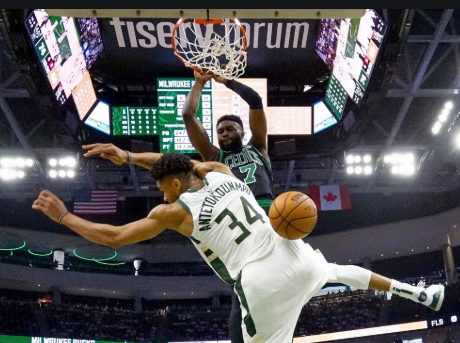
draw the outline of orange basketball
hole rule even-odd
[[[304,238],[312,231],[316,224],[317,220],[317,209],[315,204],[311,198],[305,194],[297,191],[288,191],[277,196],[271,205],[269,211],[269,219],[274,230],[282,237],[286,239],[293,240]]]

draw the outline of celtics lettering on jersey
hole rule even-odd
[[[274,193],[272,172],[270,163],[253,145],[249,144],[237,151],[225,151],[221,150],[219,158],[220,162],[225,163],[236,177],[248,185],[256,198],[259,199],[274,199]]]
[[[246,173],[246,176],[243,181],[247,184],[252,183],[256,181],[255,174],[258,165],[263,167],[263,164],[260,158],[255,152],[245,148],[243,148],[239,153],[235,153],[231,155],[225,157],[223,162],[233,171],[234,168],[239,168],[240,173]]]

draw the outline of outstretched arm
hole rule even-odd
[[[204,85],[213,77],[208,74],[202,74],[196,71],[194,73],[195,78],[195,82],[186,98],[182,114],[187,133],[191,143],[193,146],[202,157],[204,161],[214,161],[218,159],[219,149],[212,144],[206,131],[202,124],[198,119],[196,115],[199,106],[199,102]]]
[[[105,224],[91,222],[68,212],[62,200],[48,190],[43,190],[33,204],[32,208],[42,212],[54,221],[64,225],[81,236],[95,243],[102,245],[109,246],[116,249],[122,246],[137,243],[155,237],[167,228],[174,229],[185,235],[184,224],[186,220],[186,215],[180,205],[175,204],[169,205],[159,205],[152,210],[147,217],[121,226],[116,226]]]
[[[110,143],[93,143],[95,144],[83,145],[82,148],[88,151],[83,155],[86,157],[90,157],[96,155],[109,160],[115,164],[120,165],[130,163],[138,165],[147,169],[151,169],[153,163],[157,162],[162,155],[161,153],[145,152],[147,153],[135,153],[123,150],[114,145]]]
[[[231,171],[228,166],[220,162],[202,162],[200,163],[196,163],[194,166],[194,171],[197,176],[201,179],[205,179],[204,178],[208,172],[215,171],[223,173],[231,176],[236,178],[236,177]]]
[[[160,153],[149,152],[137,153],[130,152],[126,150],[123,150],[114,145],[110,143],[93,143],[95,144],[83,145],[82,148],[88,150],[83,156],[88,157],[98,155],[101,157],[109,160],[114,163],[118,165],[129,163],[135,164],[150,170],[153,164],[157,162],[161,158],[162,154]],[[192,160],[193,163],[197,163],[200,161]]]
[[[267,144],[267,122],[261,96],[254,90],[250,87],[242,83],[235,80],[229,80],[219,76],[214,76],[214,79],[218,82],[223,83],[225,86],[241,96],[241,98],[247,102],[249,106],[249,122],[252,135],[251,141],[254,146],[269,160]]]

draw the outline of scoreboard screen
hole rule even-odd
[[[313,110],[314,126],[313,130],[314,134],[319,132],[336,124],[337,124],[337,120],[322,100],[320,100],[313,105]]]
[[[312,110],[311,106],[307,106],[303,107],[266,107],[265,111],[267,119],[267,127],[269,135],[311,135],[312,131]]]
[[[159,136],[160,153],[175,152],[195,154],[197,152],[193,147],[188,136],[183,119],[182,113],[186,98],[195,82],[195,78],[158,78],[157,87],[158,107],[128,106],[111,106],[112,124],[112,136]],[[205,86],[202,91],[196,115],[206,131],[210,142],[218,147],[215,126],[219,118],[227,114],[234,114],[241,117],[245,132],[243,144],[247,144],[252,136],[249,127],[249,105],[237,94],[223,84],[211,79]],[[267,78],[245,78],[236,80],[252,88],[261,96],[267,119],[268,135],[311,135],[313,130],[311,106],[295,107],[267,107]]]
[[[359,18],[329,19],[321,19],[319,23],[318,37],[315,45],[315,49],[320,57],[331,70],[333,74],[346,92],[353,102],[359,106],[362,102],[366,90],[377,61],[377,57],[387,30],[387,25],[375,10],[371,9],[367,9],[364,15]]]
[[[88,114],[91,108],[95,105],[97,101],[97,97],[90,75],[87,70],[82,80],[72,91],[72,93],[79,117],[81,121],[84,121]]]
[[[458,313],[454,313],[456,314],[451,313],[450,315],[439,316],[439,317],[428,320],[427,319],[428,327],[429,328],[434,328],[443,326],[447,325],[458,324],[459,322],[459,317]]]
[[[347,94],[345,90],[334,76],[335,75],[331,74],[328,83],[326,90],[324,101],[329,105],[337,119],[340,120],[342,117],[345,106],[348,98]]]
[[[157,81],[158,107],[158,115],[160,142],[160,152],[196,153],[188,137],[182,115],[182,110],[184,106],[186,97],[190,91],[195,81],[195,78],[169,78],[163,79],[159,78]],[[211,82],[207,82],[202,92],[198,109],[196,115],[199,121],[202,123],[208,134],[209,139],[212,141],[213,122],[212,117],[213,100]]]
[[[247,144],[251,137],[251,132],[249,129],[249,105],[237,94],[228,88],[224,84],[219,83],[212,79],[212,97],[213,95],[212,126],[214,127],[220,117],[227,114],[232,114],[240,116],[242,120],[245,133],[243,140],[243,144]],[[235,80],[250,87],[253,89],[261,96],[263,105],[266,110],[267,106],[267,79],[263,78],[243,78]],[[213,141],[215,146],[217,146],[217,132],[214,132],[214,137]]]
[[[91,110],[87,118],[85,119],[84,124],[89,126],[108,135],[112,134],[111,133],[110,118],[110,106],[106,103],[102,101],[98,101],[97,105]]]
[[[34,9],[26,18],[25,25],[30,40],[55,97],[61,106],[73,95],[81,121],[87,115],[87,111],[94,105],[97,99],[88,71],[94,61],[104,48],[98,24],[96,18],[78,18],[55,16],[50,15],[42,9]]]
[[[159,108],[155,107],[127,106],[111,106],[113,136],[136,136],[159,135],[157,113]]]

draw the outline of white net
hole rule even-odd
[[[238,22],[228,22],[221,25],[217,25],[210,23],[203,24],[189,21],[179,21],[173,34],[173,46],[176,54],[183,62],[188,67],[204,73],[210,73],[222,76],[229,79],[237,78],[244,73],[247,62],[247,55],[245,50],[247,45],[245,32],[240,26]],[[215,32],[219,29],[224,30],[222,34]]]

